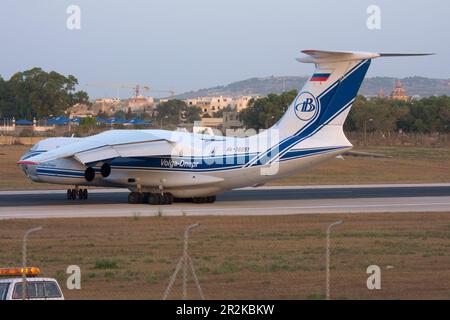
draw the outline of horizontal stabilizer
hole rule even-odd
[[[306,57],[298,58],[297,61],[305,63],[331,63],[338,62],[355,61],[368,59],[372,59],[382,57],[403,57],[424,56],[433,55],[433,53],[373,53],[369,52],[349,51],[334,51],[312,50],[305,50],[301,52],[306,55]]]
[[[382,57],[410,57],[421,56],[425,56],[436,55],[433,53],[379,53],[379,56]]]

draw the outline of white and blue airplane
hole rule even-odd
[[[204,203],[214,202],[218,193],[237,188],[262,185],[271,180],[303,171],[348,151],[353,146],[343,133],[343,125],[355,99],[372,59],[381,57],[426,55],[422,54],[385,54],[379,53],[306,50],[304,58],[296,59],[301,62],[315,64],[315,71],[280,120],[270,128],[258,134],[244,138],[215,136],[160,130],[112,130],[84,138],[49,138],[36,143],[17,163],[31,181],[76,186],[66,192],[68,199],[87,199],[88,191],[82,187],[93,186],[127,188],[131,191],[128,198],[129,203],[170,204],[177,200]]]

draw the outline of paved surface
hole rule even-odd
[[[65,190],[42,191],[6,191],[0,192],[0,219],[19,218],[80,217],[106,217],[138,215],[142,216],[167,215],[269,215],[292,214],[339,213],[407,212],[450,212],[450,184],[430,184],[426,185],[386,185],[340,186],[286,187],[276,187],[248,188],[231,191],[219,196],[217,202],[213,204],[203,204],[179,203],[168,206],[132,205],[127,204],[128,190],[112,190],[100,189],[91,191],[89,201],[67,201]]]

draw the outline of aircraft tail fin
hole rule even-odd
[[[327,145],[335,145],[352,146],[343,134],[342,127],[367,72],[372,59],[383,57],[398,57],[431,55],[418,53],[378,53],[347,51],[336,51],[304,50],[305,57],[296,59],[301,63],[315,63],[315,70],[286,112],[274,128],[278,129],[280,138],[292,140],[290,144],[300,142],[322,130],[326,126],[334,126],[326,137]]]

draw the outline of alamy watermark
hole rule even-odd
[[[68,290],[80,290],[81,288],[81,269],[79,266],[75,265],[71,265],[67,267],[66,272],[66,273],[70,275],[67,279],[66,284]]]
[[[81,10],[80,6],[76,5],[71,5],[67,7],[66,12],[69,15],[66,21],[66,25],[67,29],[72,30],[80,30],[81,28]]]
[[[367,7],[366,13],[369,15],[366,21],[366,25],[369,30],[381,30],[381,10],[380,6],[376,5],[371,5]]]
[[[375,265],[371,265],[367,267],[366,273],[370,275],[367,279],[366,284],[368,289],[371,290],[380,290],[381,288],[381,270],[379,266]]]
[[[159,166],[174,169],[199,169],[203,167],[221,169],[227,168],[246,167],[258,168],[261,175],[274,175],[278,173],[280,158],[284,155],[280,147],[280,131],[275,127],[258,133],[254,130],[227,130],[226,136],[223,136],[219,130],[210,136],[206,135],[201,138],[197,136],[172,134],[169,140],[178,142],[171,150],[171,155],[167,158],[161,158]],[[234,136],[237,139],[229,139]]]

